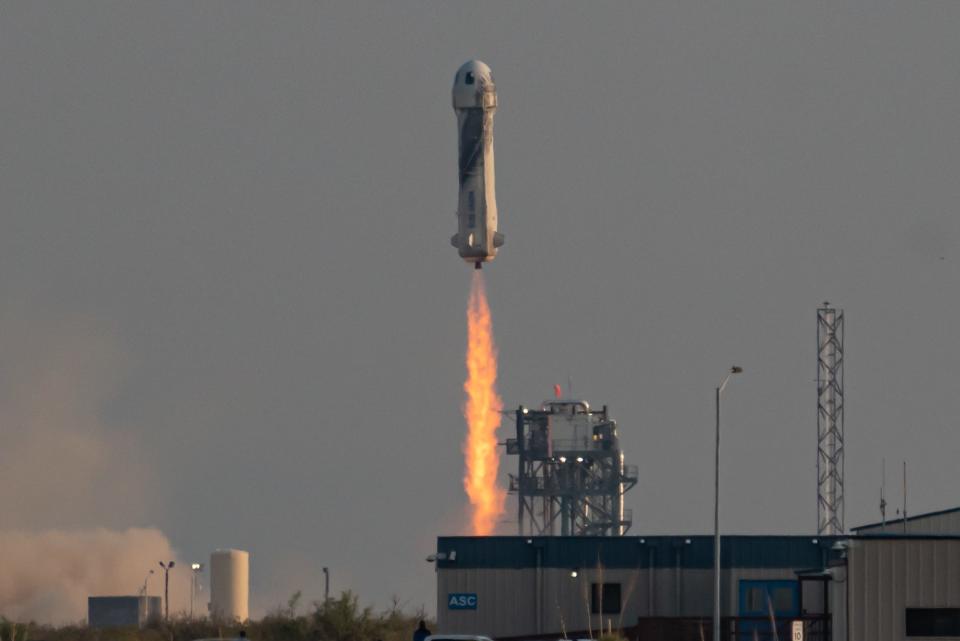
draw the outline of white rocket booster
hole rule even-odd
[[[482,263],[493,260],[504,241],[503,235],[497,232],[497,209],[495,195],[493,120],[497,105],[497,96],[490,68],[481,61],[471,60],[460,67],[456,74],[452,91],[453,107],[457,115],[459,151],[459,195],[457,212],[458,232],[450,240],[463,259],[480,270]]]

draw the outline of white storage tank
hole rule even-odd
[[[231,549],[213,551],[210,558],[210,590],[211,600],[209,606],[211,618],[230,621],[245,621],[249,619],[249,555],[247,551]]]

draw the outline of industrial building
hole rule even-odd
[[[713,543],[712,536],[508,537],[439,537],[434,558],[436,565],[438,630],[443,633],[485,634],[501,639],[596,637],[601,628],[621,629],[628,639],[681,641],[711,638]],[[822,536],[722,536],[721,556],[721,613],[723,640],[772,639],[770,617],[772,612],[780,639],[788,639],[795,621],[800,623],[807,641],[896,641],[919,638],[960,639],[960,508],[855,528],[852,535]]]
[[[141,628],[149,624],[157,623],[161,620],[162,606],[162,599],[157,596],[90,596],[88,600],[88,626],[92,628],[125,627],[136,627]]]
[[[624,536],[620,537],[440,537],[436,557],[438,601],[438,629],[444,633],[479,633],[501,638],[555,636],[595,637],[600,629],[631,629],[642,639],[675,638],[682,629],[692,639],[699,639],[700,626],[710,635],[713,587],[713,538],[709,536]],[[806,620],[811,639],[828,628],[831,609],[828,568],[841,559],[840,539],[803,536],[724,536],[721,558],[722,610],[726,629],[752,633],[752,626],[761,628],[768,615],[767,594],[778,617]],[[658,630],[671,636],[651,636]]]

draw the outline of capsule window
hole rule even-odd
[[[464,81],[466,85],[473,85],[475,82],[475,78],[473,72],[469,71],[465,73],[465,79]]]

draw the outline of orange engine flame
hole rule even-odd
[[[488,535],[494,532],[498,520],[504,513],[506,491],[497,484],[499,457],[496,434],[501,421],[502,400],[496,392],[497,356],[493,336],[491,315],[487,301],[482,271],[474,271],[467,312],[468,326],[468,341],[466,357],[467,378],[464,384],[466,399],[463,409],[468,429],[464,450],[466,469],[464,484],[472,509],[472,535]]]

